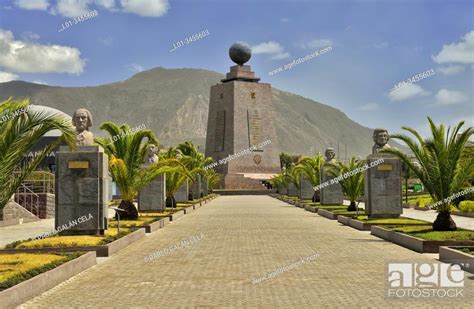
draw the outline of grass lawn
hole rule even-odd
[[[474,255],[474,248],[463,248],[459,249],[455,249],[465,253],[472,255]]]
[[[310,206],[315,207],[319,206],[321,204],[318,202],[311,202],[310,200],[306,201],[307,200],[303,201],[303,204]]]
[[[426,221],[418,220],[407,218],[393,218],[377,219],[373,219],[369,220],[367,216],[363,215],[357,217],[357,220],[365,223],[378,224],[388,224],[397,225],[414,224],[425,225],[430,224],[432,223]]]
[[[456,231],[433,231],[431,224],[430,225],[410,226],[389,226],[385,228],[398,232],[401,232],[412,236],[421,238],[426,240],[451,241],[474,241],[474,231],[459,229]]]
[[[356,215],[357,213],[357,211],[347,211],[347,207],[343,209],[337,209],[331,212],[338,214],[349,214]],[[364,209],[359,209],[359,213],[364,212]]]
[[[16,254],[0,254],[0,291],[6,289],[31,278],[39,274],[47,271],[75,258],[83,254],[83,253],[62,254],[40,253],[20,253]]]
[[[120,220],[120,228],[125,227],[138,227],[146,225],[156,221],[166,216],[151,216],[147,215],[149,216],[141,216],[136,220]],[[116,228],[117,226],[117,222],[116,220],[112,220],[110,221],[109,222],[109,228]]]
[[[330,211],[337,210],[347,210],[347,206],[341,205],[332,205],[324,206],[318,205],[320,206],[316,206],[317,208],[326,210]]]
[[[116,228],[112,228],[105,231],[105,235],[103,236],[82,235],[72,236],[57,236],[49,237],[42,239],[33,240],[17,241],[10,244],[6,246],[7,250],[9,248],[21,249],[19,248],[32,248],[55,247],[65,247],[88,246],[93,246],[104,245],[111,242],[132,232],[136,229],[128,228],[121,228],[118,234]]]

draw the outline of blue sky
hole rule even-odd
[[[426,116],[430,115],[438,122],[451,124],[464,119],[472,126],[474,115],[474,1],[415,1],[361,1],[233,1],[99,0],[0,0],[0,82],[16,79],[62,86],[91,86],[123,80],[140,71],[160,66],[167,68],[200,68],[225,73],[232,64],[227,55],[228,48],[233,42],[241,40],[250,44],[254,52],[250,64],[262,81],[271,83],[274,87],[307,97],[342,110],[352,119],[367,127],[386,127],[392,132],[399,132],[402,125],[411,126],[426,133]],[[319,50],[330,45],[332,50],[282,72],[269,76],[269,72],[294,60]],[[434,75],[404,87],[390,96],[389,91],[395,84],[432,68]],[[62,24],[76,16],[96,9],[99,15],[74,25],[59,33]],[[175,42],[207,29],[210,35],[170,52]]]

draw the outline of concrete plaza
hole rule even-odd
[[[223,196],[160,230],[133,244],[111,257],[25,304],[25,308],[66,308],[71,307],[86,308],[159,308],[278,307],[290,308],[343,307],[468,307],[473,304],[474,276],[466,274],[463,298],[411,298],[395,299],[386,297],[387,262],[436,262],[434,254],[420,254],[372,236],[367,232],[361,232],[267,196]],[[192,236],[203,234],[203,239],[195,242],[186,248],[180,248],[166,255],[146,262],[145,256],[172,246]],[[272,271],[315,254],[320,256],[255,285],[252,281]]]

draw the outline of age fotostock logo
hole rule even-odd
[[[451,298],[456,297],[464,297],[464,273],[459,264],[433,263],[388,263],[387,284],[388,282],[387,297],[396,297],[400,298],[407,297],[416,298],[439,297],[447,297]]]

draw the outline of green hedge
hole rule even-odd
[[[462,212],[474,213],[474,201],[468,200],[460,202],[459,206],[459,210]]]

